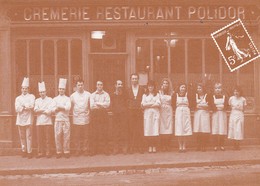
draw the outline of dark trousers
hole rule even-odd
[[[126,113],[122,112],[123,113],[113,113],[113,120],[111,130],[111,135],[112,147],[117,150],[127,148],[127,144],[128,132],[127,120]]]
[[[197,138],[197,147],[198,149],[203,148],[203,149],[208,145],[209,137],[209,133],[205,133],[200,132],[196,133],[195,134]]]
[[[92,153],[96,154],[99,153],[106,153],[108,150],[108,127],[109,123],[108,118],[108,114],[106,110],[104,109],[95,109],[97,110],[92,110],[91,115],[92,122],[91,123],[92,127],[91,132],[92,130],[91,145],[91,149]]]
[[[215,147],[220,147],[224,146],[224,142],[226,135],[213,135],[213,139],[214,143],[213,143]]]
[[[129,136],[128,140],[130,149],[137,149],[142,150],[144,146],[144,132],[143,119],[143,115],[142,110],[138,109],[131,109],[130,108],[128,118],[129,116],[128,124]]]
[[[77,152],[88,152],[90,147],[89,146],[90,141],[89,143],[90,137],[89,138],[90,130],[90,124],[80,125],[78,125],[74,124],[73,127],[74,134],[74,138],[75,148]]]
[[[51,134],[53,133],[51,133],[53,129],[53,126],[51,125],[37,125],[37,132],[38,148],[38,154],[42,154],[46,153],[46,155],[49,155],[50,153],[50,146]]]

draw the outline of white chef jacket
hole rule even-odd
[[[65,121],[69,122],[69,114],[71,107],[71,102],[69,97],[65,95],[61,96],[62,95],[59,95],[54,98],[53,97],[54,104],[53,111],[54,111],[56,116],[55,121]],[[65,110],[59,111],[55,111],[58,106],[61,106],[65,108]]]
[[[80,93],[76,91],[70,97],[72,105],[73,111],[73,124],[80,125],[89,124],[90,120],[89,115],[90,117],[90,98],[91,94],[89,92],[85,91],[82,93]]]
[[[37,98],[35,102],[35,104],[34,111],[36,112],[38,110],[43,110],[46,112],[44,113],[37,114],[37,118],[36,125],[52,125],[51,112],[52,114],[52,107],[54,107],[53,99],[47,96],[43,99],[41,98]]]
[[[23,126],[29,125],[33,123],[33,111],[35,99],[35,96],[32,94],[27,93],[26,95],[21,94],[21,95],[16,98],[15,103],[15,109],[17,113],[17,116],[16,125]],[[25,110],[24,107],[30,108],[32,109],[29,109]]]

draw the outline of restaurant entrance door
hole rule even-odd
[[[126,59],[125,56],[117,55],[118,54],[115,54],[111,55],[103,55],[93,56],[91,62],[92,60],[92,72],[93,82],[92,86],[95,91],[97,81],[102,81],[104,85],[104,90],[110,93],[112,93],[114,90],[115,81],[117,80],[121,80],[125,83],[125,63]]]

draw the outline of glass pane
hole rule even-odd
[[[147,71],[146,66],[149,66],[150,64],[150,41],[147,39],[138,39],[136,43],[136,68],[137,72],[143,72]]]
[[[200,39],[192,39],[188,41],[188,82],[191,83],[195,83],[202,82],[202,40]]]
[[[43,63],[44,65],[43,70],[44,70],[43,74],[46,75],[54,75],[54,41],[48,40],[47,40],[43,42]]]
[[[173,87],[177,87],[178,84],[182,82],[185,82],[185,43],[183,39],[173,39],[170,41],[171,51],[171,76],[170,76],[173,86]]]
[[[71,41],[71,72],[73,76],[79,75],[77,76],[82,76],[82,45],[81,40],[76,40],[76,39]]]
[[[168,59],[167,54],[168,56],[167,45],[167,40],[161,39],[157,39],[153,41],[153,53],[154,71],[156,73],[167,73],[168,63]]]
[[[30,40],[29,47],[29,57],[30,71],[30,75],[41,75],[41,70],[40,47],[40,41],[38,40]]]
[[[68,75],[68,44],[67,40],[59,40],[57,43],[57,53],[58,69],[58,75]]]
[[[248,64],[239,69],[240,72],[239,77],[239,82],[243,90],[243,92],[244,96],[248,97],[253,97],[254,95],[254,62],[252,62]]]
[[[26,41],[24,40],[17,40],[15,44],[15,64],[17,80],[17,94],[19,94],[21,93],[20,89],[22,81],[24,76],[27,76],[27,72],[26,55]]]

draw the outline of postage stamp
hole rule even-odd
[[[254,60],[260,56],[258,51],[252,40],[245,27],[240,19],[239,19],[235,21],[226,26],[211,34],[211,35],[230,70],[232,72]]]

